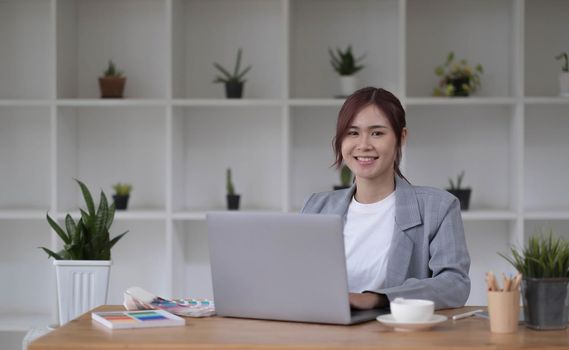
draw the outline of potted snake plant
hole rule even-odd
[[[76,222],[69,213],[65,217],[65,226],[61,226],[47,213],[46,217],[49,225],[63,241],[63,249],[57,252],[44,247],[40,247],[52,258],[56,269],[59,316],[60,325],[64,324],[85,312],[95,307],[106,303],[111,262],[111,249],[128,231],[116,236],[111,239],[109,230],[113,222],[115,211],[115,204],[109,205],[105,193],[101,191],[99,203],[97,208],[87,187],[83,182],[76,180],[81,190],[87,209],[80,209],[80,219]],[[79,274],[84,277],[79,279],[73,278]]]
[[[563,64],[562,65],[562,69],[559,75],[560,96],[565,97],[569,97],[569,58],[567,52],[562,52],[555,58],[558,60],[562,60]]]
[[[338,190],[347,188],[351,187],[352,181],[352,173],[350,169],[347,165],[344,164],[341,168],[340,171],[340,186],[337,185],[333,186],[334,190]]]
[[[365,54],[357,58],[354,57],[351,45],[349,45],[344,51],[337,47],[334,52],[330,47],[328,50],[330,57],[330,62],[333,68],[340,76],[341,97],[345,97],[351,95],[358,87],[358,82],[355,74],[364,68],[365,66],[361,64],[366,55]]]
[[[127,183],[120,183],[120,182],[113,185],[113,189],[115,190],[115,194],[113,195],[113,199],[115,206],[116,210],[126,210],[128,205],[129,196],[132,189],[132,185]]]

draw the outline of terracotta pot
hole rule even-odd
[[[126,81],[126,77],[119,77],[121,78],[113,77],[99,77],[99,85],[101,93],[101,98],[123,98],[123,94],[125,86]]]

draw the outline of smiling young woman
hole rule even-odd
[[[364,309],[389,306],[389,301],[397,297],[429,299],[435,301],[435,308],[459,307],[464,305],[470,292],[470,280],[468,276],[470,260],[466,245],[458,200],[446,191],[430,187],[414,186],[407,181],[399,168],[403,147],[407,138],[405,112],[399,100],[391,93],[381,88],[367,87],[357,91],[347,98],[339,113],[333,147],[336,157],[336,168],[346,164],[354,174],[355,180],[351,188],[336,191],[313,194],[302,209],[303,213],[337,214],[344,217],[344,237],[350,299],[350,304],[355,308]]]

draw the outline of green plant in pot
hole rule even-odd
[[[351,187],[352,181],[352,173],[350,169],[347,165],[343,164],[340,170],[340,183],[342,183],[338,186],[334,186],[334,190],[338,190],[347,188]]]
[[[118,70],[113,62],[109,59],[107,68],[99,79],[99,85],[101,94],[101,98],[123,98],[124,90],[126,82],[126,78],[122,71]]]
[[[109,230],[114,220],[115,210],[114,204],[109,205],[105,195],[102,190],[98,207],[96,207],[90,192],[83,182],[76,180],[81,190],[87,209],[80,209],[80,217],[77,222],[67,213],[64,220],[65,226],[61,226],[47,213],[46,217],[49,225],[63,242],[63,248],[56,252],[45,247],[39,247],[56,260],[52,261],[56,267],[59,315],[60,325],[65,323],[92,308],[106,303],[111,262],[111,250],[114,246],[128,231],[116,236],[111,239]],[[78,272],[85,277],[79,280],[73,279]],[[79,303],[75,300],[87,300],[87,302]]]
[[[483,74],[483,68],[481,64],[477,64],[473,69],[468,63],[467,60],[463,59],[457,62],[454,61],[455,57],[454,52],[450,52],[444,64],[437,67],[436,66],[435,73],[440,78],[438,86],[434,88],[434,96],[441,96],[466,97],[475,92],[480,86],[480,75]]]
[[[226,174],[226,187],[227,193],[226,197],[227,203],[227,209],[230,210],[237,210],[239,209],[240,199],[240,195],[235,193],[235,189],[233,184],[232,177],[231,169],[227,167]]]
[[[330,57],[330,62],[334,70],[339,74],[340,78],[341,91],[342,97],[350,96],[356,89],[357,91],[358,83],[355,74],[366,67],[362,64],[361,64],[366,55],[365,54],[357,58],[355,58],[352,52],[352,46],[348,44],[348,47],[344,50],[337,48],[333,50],[329,48],[328,50]]]
[[[127,183],[120,183],[120,182],[113,185],[113,188],[115,192],[113,196],[114,203],[117,210],[127,210],[128,202],[132,188],[132,185]]]
[[[449,178],[449,183],[450,187],[445,189],[459,199],[461,210],[465,211],[469,209],[469,205],[471,194],[471,188],[462,188],[462,182],[465,175],[465,171],[462,171],[457,177],[455,182],[452,178]]]
[[[554,57],[558,60],[563,61],[561,71],[559,74],[560,96],[565,97],[569,97],[569,56],[567,52],[561,52],[558,56]]]
[[[522,249],[511,248],[511,257],[498,253],[517,269],[523,275],[522,286],[522,294],[526,326],[539,330],[565,329],[569,320],[569,304],[568,295],[569,273],[569,242],[554,235],[551,229],[548,234],[542,232],[529,238],[526,247]]]
[[[226,98],[242,98],[243,94],[245,80],[244,77],[250,70],[253,66],[249,65],[245,69],[241,70],[241,64],[242,50],[243,49],[239,48],[237,54],[236,63],[234,68],[233,73],[231,73],[217,62],[213,63],[214,67],[222,74],[218,75],[214,81],[214,83],[225,83]]]

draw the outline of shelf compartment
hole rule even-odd
[[[524,160],[525,176],[524,205],[525,211],[569,211],[569,204],[567,200],[567,184],[566,177],[559,175],[569,173],[569,162],[567,162],[567,151],[569,147],[569,140],[566,135],[569,128],[569,105],[534,105],[536,106],[526,106],[524,145],[525,162]]]
[[[58,197],[57,209],[62,212],[76,211],[79,205],[84,206],[84,201],[79,187],[73,179],[77,178],[86,184],[94,198],[98,202],[100,190],[104,191],[110,201],[114,192],[112,185],[118,182],[128,182],[134,186],[129,200],[129,210],[148,211],[165,211],[166,153],[165,108],[143,107],[58,107],[57,137],[58,159],[57,165]]]
[[[489,0],[474,1],[464,0],[436,0],[427,2],[420,0],[408,0],[407,5],[407,33],[406,66],[407,96],[432,96],[434,87],[439,83],[439,77],[434,74],[435,68],[444,63],[449,52],[454,51],[456,60],[467,59],[473,68],[479,63],[483,65],[484,72],[481,76],[481,86],[474,96],[512,96],[514,89],[513,84],[514,64],[512,64],[512,47],[503,43],[512,43],[514,38],[513,30],[514,2]]]
[[[11,313],[39,313],[48,314],[52,311],[51,306],[55,296],[55,269],[45,253],[37,248],[42,246],[50,249],[51,235],[49,226],[45,220],[16,220],[0,221],[0,235],[2,239],[2,245],[0,245],[0,280],[6,281],[0,289],[0,314]]]
[[[0,63],[0,99],[32,99],[51,98],[53,94],[53,81],[52,70],[54,55],[52,32],[53,21],[50,1],[38,0],[21,1],[17,0],[0,1]]]
[[[391,91],[399,90],[398,68],[401,63],[398,47],[400,47],[403,34],[399,32],[399,2],[394,0],[361,0],[354,2],[339,0],[318,0],[314,1],[292,0],[290,29],[291,43],[291,86],[290,96],[297,98],[330,98],[340,94],[340,78],[331,65],[328,49],[340,48],[344,50],[348,45],[352,45],[353,52],[356,57],[366,54],[364,62],[365,68],[355,75],[359,80],[359,87],[370,86],[381,86]],[[389,35],[378,35],[378,33],[389,33]]]
[[[230,166],[236,192],[241,195],[240,208],[244,210],[281,210],[283,165],[282,156],[282,109],[273,107],[245,107],[241,108],[223,107],[174,107],[173,112],[172,135],[173,145],[173,191],[174,211],[197,211],[207,208],[213,210],[221,210],[226,208],[226,168]]]
[[[180,1],[173,1],[173,97],[178,98],[221,98],[225,96],[224,84],[211,83],[218,74],[212,63],[217,62],[233,73],[238,48],[243,48],[241,68],[252,65],[252,69],[247,73],[243,96],[249,98],[273,99],[283,97],[282,84],[285,52],[283,52],[284,31],[281,1],[275,0],[264,1],[252,0],[196,0]]]
[[[175,221],[173,225],[173,270],[174,280],[173,297],[213,298],[213,293],[207,234],[207,226],[205,221]]]
[[[339,171],[331,166],[335,160],[332,148],[332,139],[335,134],[337,116],[340,108],[336,106],[324,107],[291,107],[291,171],[291,208],[301,208],[310,195],[316,192],[331,191],[334,185],[339,185],[340,180]]]
[[[57,97],[62,98],[100,98],[98,79],[106,68],[109,60],[113,60],[119,70],[123,71],[127,78],[124,95],[128,98],[162,98],[166,97],[169,64],[168,41],[166,29],[166,2],[153,0],[59,0],[57,4]]]
[[[569,2],[556,0],[525,0],[525,41],[524,46],[525,50],[524,63],[525,96],[559,96],[558,76],[561,71],[562,61],[558,61],[554,58],[560,53],[568,50],[566,33],[569,33],[569,23],[566,18],[569,11]]]
[[[50,179],[51,159],[51,138],[50,109],[43,107],[0,107],[0,163],[4,165],[0,174],[0,210],[46,210],[50,207],[51,189]]]
[[[464,106],[424,107],[410,106],[407,111],[407,126],[409,130],[407,144],[403,152],[404,164],[403,174],[414,184],[431,186],[444,189],[448,187],[448,178],[455,178],[461,171],[465,171],[463,186],[472,188],[470,209],[474,211],[511,211],[518,204],[512,202],[510,193],[515,190],[513,176],[510,170],[514,165],[508,163],[515,159],[510,146],[512,109],[504,106]]]

